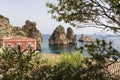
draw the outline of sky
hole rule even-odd
[[[63,25],[65,28],[66,29],[67,27],[71,27],[70,25],[66,24],[63,22],[58,22],[51,18],[51,14],[48,14],[49,7],[48,9],[46,6],[46,2],[50,2],[55,3],[58,1],[56,0],[0,0],[0,14],[4,15],[4,16],[9,18],[10,24],[14,26],[20,26],[20,27],[24,25],[26,20],[31,20],[29,21],[36,22],[37,24],[37,26],[36,26],[39,31],[43,34],[52,34],[53,30],[59,25]],[[96,33],[95,34],[100,32],[101,30],[94,28],[77,28],[72,27],[72,30],[73,28],[75,34],[92,34]]]

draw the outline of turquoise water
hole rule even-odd
[[[71,52],[75,51],[75,47],[79,44],[75,45],[74,44],[64,45],[49,45],[49,41],[50,35],[42,35],[42,37],[43,39],[41,52],[44,53],[54,53],[58,54],[64,52]],[[80,36],[79,34],[78,37]],[[81,44],[82,46],[82,43]]]
[[[76,45],[70,44],[68,45],[57,45],[49,46],[49,41],[50,35],[42,35],[42,37],[43,39],[41,52],[44,53],[53,53],[58,54],[64,52],[74,52],[75,51],[75,47],[78,46],[76,47],[82,46],[85,44],[81,42],[76,43],[78,44]],[[112,41],[114,46],[117,50],[120,50],[120,36],[113,36],[105,35],[107,36],[103,35],[105,36],[101,35],[91,35],[95,40],[95,38],[104,39],[108,41]],[[77,35],[77,40],[82,36],[78,35]]]

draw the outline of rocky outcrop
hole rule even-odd
[[[58,45],[63,44],[61,45],[66,44],[67,44],[67,38],[65,32],[64,27],[60,25],[60,26],[57,27],[54,31],[49,40],[49,44],[52,45],[57,44]]]
[[[14,31],[13,35],[16,36],[22,36],[31,38],[35,38],[37,42],[36,41],[37,45],[36,44],[37,49],[39,49],[40,51],[42,43],[42,38],[41,34],[37,28],[36,27],[36,23],[34,22],[32,22],[28,20],[24,23],[26,24],[21,27],[23,28],[19,27],[13,27],[13,33]]]
[[[9,19],[1,15],[0,16],[0,38],[4,38],[12,36],[12,27],[9,22]]]
[[[0,39],[6,38],[7,37],[20,36],[32,38],[35,38],[37,42],[37,47],[36,45],[37,49],[41,50],[39,49],[41,49],[42,38],[41,34],[37,28],[36,27],[36,23],[34,22],[30,22],[32,21],[27,20],[24,26],[20,27],[13,27],[11,24],[10,26],[9,19],[1,15],[0,16]],[[2,44],[0,41],[0,46]]]
[[[54,45],[58,44],[57,45],[63,44],[61,45],[66,44],[72,44],[70,43],[75,44],[76,42],[76,36],[72,33],[74,33],[72,29],[70,27],[67,29],[67,33],[66,35],[64,27],[60,25],[60,26],[57,27],[54,31],[49,40],[49,44],[52,45],[56,44]]]
[[[21,27],[13,27],[12,32],[13,30],[13,36],[21,36],[25,37],[26,35],[24,31],[23,31]]]
[[[88,35],[81,34],[81,38],[78,40],[81,42],[94,42],[94,38],[93,40],[92,36]]]
[[[76,39],[77,41],[76,36],[75,34],[74,36],[74,33],[72,29],[73,28],[68,27],[70,28],[67,28],[67,35],[68,43],[72,44],[76,44]]]
[[[24,26],[22,26],[22,31],[24,31],[24,33],[25,33],[27,37],[31,38],[35,38],[37,41],[37,47],[36,45],[37,49],[41,49],[42,40],[42,36],[38,29],[36,27],[36,23],[34,22],[30,22],[32,21],[27,20]]]

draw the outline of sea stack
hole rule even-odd
[[[81,38],[78,40],[81,42],[94,42],[94,38],[93,40],[92,36],[88,35],[81,34]]]
[[[51,36],[49,40],[49,44],[52,45],[60,45],[67,44],[67,38],[65,32],[65,30],[63,26],[59,25],[54,31]]]
[[[73,28],[68,27],[70,28],[67,28],[67,34],[68,44],[76,44],[76,39],[77,41],[76,36],[75,34],[74,36],[74,33],[72,29]]]
[[[66,35],[65,30],[63,26],[59,25],[54,31],[49,40],[49,45],[61,45],[72,44],[76,44],[76,35],[74,35],[74,33],[72,29],[72,28],[69,27],[67,30],[67,34]]]

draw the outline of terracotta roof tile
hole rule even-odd
[[[35,41],[37,40],[33,38],[21,37],[14,37],[10,38],[6,38],[2,40],[4,41]]]

